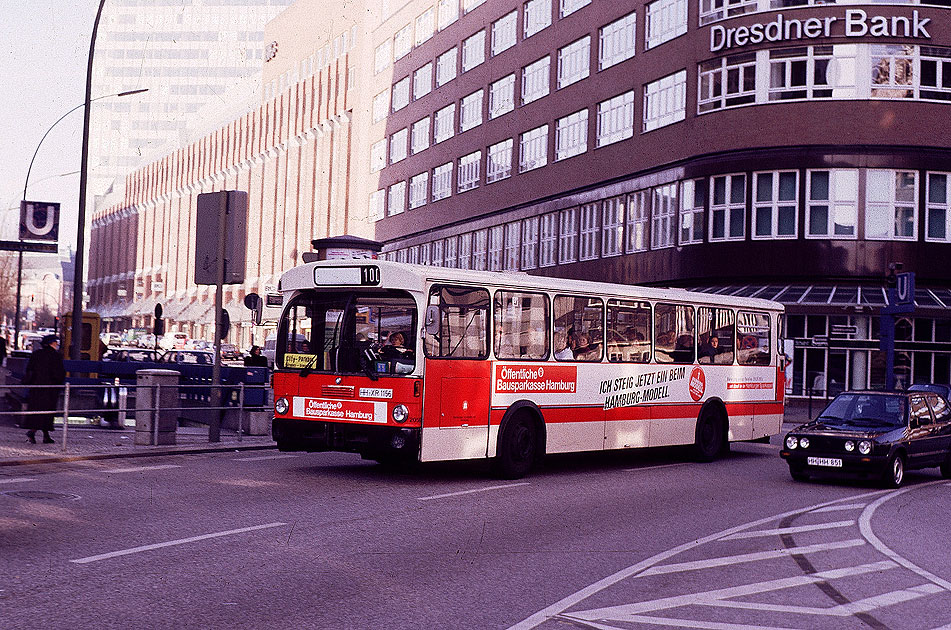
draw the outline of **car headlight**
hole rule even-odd
[[[855,449],[855,442],[850,440],[845,442],[844,447],[847,452],[853,452]]]
[[[865,440],[859,442],[858,447],[859,452],[864,455],[868,455],[872,449],[872,445],[871,441]]]
[[[810,444],[810,440],[806,437],[803,437],[799,439],[799,441],[800,447],[804,449],[808,448]]]
[[[276,413],[282,415],[287,413],[289,409],[289,404],[287,398],[281,397],[275,401],[275,409]]]
[[[791,450],[798,448],[799,443],[798,439],[794,436],[787,436],[785,443],[786,447]]]
[[[408,408],[402,404],[398,404],[393,408],[392,412],[392,416],[393,420],[397,423],[402,423],[406,422],[409,416]]]

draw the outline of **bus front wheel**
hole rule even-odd
[[[713,461],[728,448],[725,433],[725,423],[720,413],[712,408],[708,407],[702,410],[697,422],[695,437],[695,450],[698,461],[709,462]]]
[[[538,456],[538,432],[534,421],[527,413],[521,412],[513,416],[505,425],[499,441],[498,452],[495,463],[498,474],[504,479],[517,479],[522,477],[530,471]]]

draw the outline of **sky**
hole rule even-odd
[[[92,27],[98,3],[94,0],[0,0],[0,73],[4,89],[0,91],[0,136],[3,146],[0,156],[0,239],[15,240],[18,236],[19,205],[30,160],[44,134],[57,119],[84,100],[87,57]],[[80,107],[55,126],[43,142],[31,171],[27,196],[31,200],[61,203],[60,252],[75,246],[83,111]],[[87,227],[92,208],[87,202]],[[94,84],[92,96],[97,96]]]

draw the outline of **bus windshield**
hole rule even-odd
[[[279,368],[326,373],[363,373],[375,377],[380,374],[408,374],[414,371],[416,364],[416,332],[417,310],[413,298],[405,291],[324,291],[306,290],[293,297],[282,315],[277,341],[276,364]]]

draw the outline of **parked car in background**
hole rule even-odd
[[[100,340],[108,346],[110,347],[117,346],[121,346],[123,342],[121,335],[117,332],[110,332],[106,333],[100,333]]]
[[[182,332],[173,332],[163,335],[159,343],[160,347],[166,350],[179,349],[183,349],[188,339],[187,334]]]
[[[156,348],[156,339],[154,334],[149,333],[141,336],[137,337],[134,345],[145,348]]]
[[[238,361],[243,359],[242,355],[236,345],[229,343],[222,343],[220,347],[221,357],[223,361]]]
[[[840,394],[812,421],[793,430],[784,439],[781,457],[787,461],[792,479],[805,481],[811,476],[855,476],[881,479],[887,487],[897,488],[903,483],[906,470],[938,466],[944,478],[951,478],[951,406],[946,398],[934,392],[917,390],[896,392],[870,391],[851,391]]]
[[[159,357],[159,353],[153,349],[130,347],[111,348],[102,359],[108,361],[149,362],[157,362]]]
[[[214,365],[214,352],[195,350],[171,350],[163,354],[159,360],[160,363],[188,364],[199,365]]]

